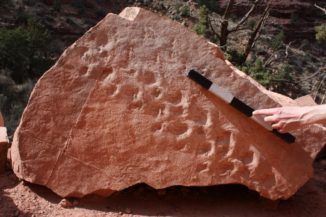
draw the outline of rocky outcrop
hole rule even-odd
[[[3,127],[4,126],[4,122],[1,112],[0,114],[0,127]]]
[[[223,55],[219,48],[173,21],[142,9],[133,7],[127,8],[119,15],[109,14],[64,52],[58,61],[38,82],[33,91],[18,128],[15,133],[14,140],[11,150],[12,166],[17,176],[28,181],[46,186],[61,196],[81,197],[88,194],[108,195],[114,191],[118,191],[139,183],[145,183],[157,189],[175,185],[192,186],[203,186],[232,183],[241,183],[270,199],[287,198],[294,194],[312,175],[312,161],[317,152],[322,148],[325,133],[317,126],[293,133],[297,138],[297,143],[293,144],[286,143],[196,84],[186,77],[185,72],[192,67],[204,72],[208,77],[254,108],[272,107],[295,102],[291,99],[273,98],[269,92],[249,77],[224,61]]]
[[[4,122],[1,112],[0,115],[0,174],[4,172],[5,170],[7,158],[7,151],[9,146],[8,142],[7,131],[5,127],[4,126]]]

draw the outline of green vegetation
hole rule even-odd
[[[323,25],[317,26],[315,27],[316,35],[316,40],[321,44],[322,44],[326,45],[326,24],[321,24]]]
[[[252,30],[253,30],[257,23],[258,22],[254,19],[249,19],[248,22],[248,28]]]
[[[180,8],[181,16],[186,17],[190,17],[190,10],[188,5],[185,5]]]
[[[261,59],[255,59],[257,60],[253,63],[246,63],[243,67],[242,65],[241,70],[245,72],[264,86],[268,87],[271,83],[272,79],[272,72],[264,67]]]
[[[217,11],[218,7],[219,1],[213,0],[200,0],[199,3],[202,6],[206,6],[206,8],[212,11]]]
[[[86,9],[86,1],[80,0],[74,0],[76,1],[72,1],[71,4],[72,6],[78,9],[78,13],[81,14],[85,13]]]
[[[280,85],[283,82],[287,83],[285,82],[293,81],[293,80],[290,73],[291,73],[291,67],[287,64],[281,64],[276,70],[272,71],[272,70],[265,67],[262,60],[257,58],[255,62],[251,63],[245,63],[244,66],[240,67],[241,70],[245,72],[260,83],[262,85],[266,87],[269,87],[277,83]]]
[[[199,18],[198,22],[194,25],[194,31],[198,33],[197,34],[206,36],[208,29],[208,10],[206,6],[204,5],[202,5],[199,10]]]
[[[12,29],[0,28],[0,109],[7,118],[7,126],[10,134],[12,134],[18,123],[22,112],[27,102],[30,93],[34,85],[36,79],[41,76],[44,71],[48,69],[53,62],[49,57],[48,44],[50,39],[48,31],[36,20],[26,17],[27,21],[23,21],[20,26]]]
[[[59,12],[61,9],[61,1],[59,0],[54,0],[53,4],[53,8],[54,10]]]
[[[46,49],[49,38],[49,34],[45,29],[40,23],[33,19],[29,19],[26,25],[20,26],[16,28],[12,29],[0,28],[0,68],[2,69],[1,73],[6,72],[4,73],[9,74],[16,83],[21,83],[28,78],[36,78],[40,76],[53,62],[48,58],[47,49]]]
[[[274,77],[273,80],[279,81],[283,80],[287,80],[289,81],[293,80],[291,74],[290,74],[292,70],[290,66],[287,64],[281,64],[278,69],[277,73]]]
[[[0,0],[0,6],[3,7],[7,7],[11,5],[12,5],[12,1],[10,0]]]
[[[275,51],[281,48],[282,47],[285,36],[283,31],[280,31],[271,41],[271,45],[270,43],[271,48]]]
[[[243,62],[244,57],[243,53],[241,53],[235,49],[230,49],[232,48],[226,50],[228,51],[225,51],[225,55],[226,59],[227,59],[234,64],[239,65]]]
[[[290,22],[293,23],[299,23],[300,21],[300,15],[297,13],[291,13]]]
[[[36,0],[23,0],[23,3],[29,6],[34,6],[36,4]]]
[[[190,9],[188,5],[180,3],[178,3],[174,6],[177,13],[179,15],[183,17],[188,17],[192,16],[190,14]]]

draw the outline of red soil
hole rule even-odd
[[[110,197],[106,198],[102,198],[90,196],[74,202],[76,204],[74,208],[67,209],[60,206],[61,198],[56,195],[49,190],[43,187],[26,183],[20,181],[10,172],[0,176],[0,217],[51,217],[58,216],[62,217],[69,216],[110,216],[191,216],[251,217],[326,217],[326,159],[315,163],[315,174],[313,178],[289,200],[283,201],[270,201],[262,198],[255,192],[251,191],[244,187],[239,185],[230,185],[198,188],[173,187],[162,190],[155,190],[143,185],[138,185],[114,194]]]

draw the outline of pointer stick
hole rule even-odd
[[[293,143],[295,141],[295,137],[292,134],[288,133],[281,133],[276,130],[277,129],[272,129],[272,127],[261,118],[252,115],[254,109],[249,106],[234,96],[226,90],[220,87],[202,75],[198,72],[192,69],[188,72],[187,76],[194,81],[220,98],[224,101],[232,106],[247,116],[266,129],[272,132],[277,136],[289,143]]]

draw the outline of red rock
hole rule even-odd
[[[1,112],[0,113],[0,144],[4,143],[8,143],[8,139],[6,126],[5,128],[4,126],[4,122]]]
[[[313,98],[309,95],[305,95],[305,96],[300,97],[294,100],[296,101],[298,105],[305,106],[312,106],[316,105],[316,103]]]
[[[7,151],[9,147],[8,141],[7,132],[6,128],[4,126],[4,122],[1,112],[0,115],[0,174],[4,172],[6,167],[7,157]]]
[[[273,98],[269,92],[252,79],[225,62],[223,55],[217,46],[198,36],[178,23],[139,8],[126,8],[120,15],[110,14],[66,50],[55,65],[45,73],[35,86],[18,128],[15,133],[11,154],[13,168],[17,176],[31,182],[44,185],[63,197],[81,197],[88,194],[108,195],[114,191],[118,191],[139,183],[145,183],[158,189],[175,185],[192,186],[203,186],[232,183],[241,183],[270,199],[287,198],[294,194],[312,175],[312,160],[324,144],[325,139],[323,130],[317,126],[294,132],[298,142],[294,144],[286,143],[184,76],[187,69],[196,68],[220,85],[254,108],[274,107],[285,104],[283,98]],[[290,102],[294,101],[286,98]]]
[[[0,127],[3,127],[4,126],[4,122],[1,112],[0,114]]]

